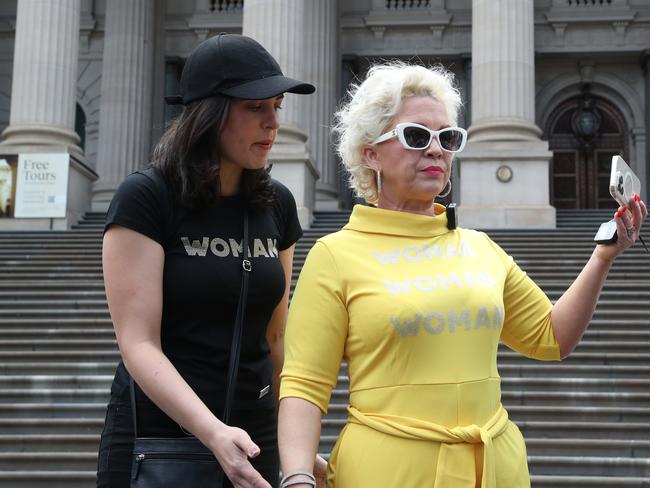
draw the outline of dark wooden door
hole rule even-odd
[[[609,194],[609,179],[612,155],[622,155],[629,164],[625,123],[618,110],[605,100],[597,99],[594,110],[597,110],[600,117],[600,124],[597,134],[587,146],[576,137],[571,121],[581,104],[581,97],[567,101],[559,107],[549,119],[546,132],[553,155],[550,170],[551,203],[557,208],[616,208],[616,203]]]

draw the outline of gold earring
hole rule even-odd
[[[437,195],[439,198],[443,198],[449,195],[451,191],[452,188],[451,179],[450,179],[445,187],[441,193]],[[445,190],[446,188],[446,192]]]

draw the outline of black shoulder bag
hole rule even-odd
[[[218,488],[223,487],[224,473],[213,453],[195,437],[167,438],[152,438],[138,437],[134,382],[131,378],[130,383],[132,411],[135,438],[134,443],[131,482],[131,488]],[[224,412],[222,422],[228,423],[233,401],[239,362],[243,324],[247,294],[249,274],[252,268],[248,253],[248,215],[246,211],[244,215],[242,276],[241,289],[232,340]]]

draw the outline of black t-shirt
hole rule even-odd
[[[191,210],[179,204],[158,170],[152,168],[130,174],[116,191],[108,211],[106,225],[117,224],[139,232],[159,243],[165,251],[161,337],[162,349],[184,378],[215,415],[220,417],[222,412],[231,341],[241,285],[243,246],[243,219],[246,203],[243,196],[223,197],[211,207],[200,211]],[[235,410],[273,407],[273,393],[259,394],[272,382],[272,368],[265,334],[268,323],[285,290],[285,276],[277,254],[294,244],[302,234],[293,197],[287,188],[277,181],[273,181],[276,197],[275,204],[262,210],[249,210],[249,245],[252,267],[249,283],[235,401]],[[128,398],[128,377],[121,364],[114,382],[113,393],[119,392],[120,399]],[[138,390],[138,407],[157,417],[162,413]]]

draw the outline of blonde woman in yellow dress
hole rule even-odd
[[[338,112],[339,153],[350,175],[351,184],[373,207],[356,205],[347,225],[340,231],[320,239],[310,251],[293,296],[287,328],[279,420],[279,446],[285,486],[299,487],[316,486],[312,468],[319,440],[322,415],[326,412],[341,360],[348,362],[350,385],[349,418],[331,454],[327,476],[330,488],[401,488],[406,487],[465,488],[517,488],[530,486],[525,444],[521,434],[501,404],[500,379],[497,369],[497,349],[499,341],[526,356],[541,360],[561,360],[576,347],[591,318],[605,278],[615,258],[634,243],[648,210],[638,196],[616,213],[619,241],[612,245],[597,245],[583,271],[555,305],[503,250],[483,233],[461,228],[449,229],[444,207],[433,200],[448,191],[453,158],[465,145],[467,133],[456,125],[461,99],[449,71],[393,63],[372,68],[364,82],[352,91],[350,102]]]

